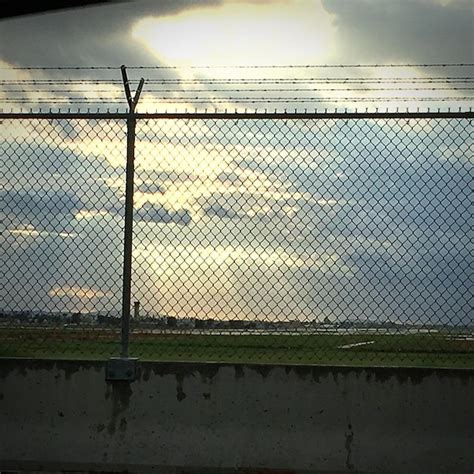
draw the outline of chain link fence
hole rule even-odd
[[[474,366],[474,322],[472,314],[472,116],[421,114],[328,116],[263,114],[259,117],[207,114],[178,117],[137,114],[134,138],[134,202],[131,295],[132,305],[130,355],[144,359],[380,365]],[[126,117],[14,118],[4,114],[0,126],[1,168],[0,356],[98,358],[119,354],[122,305],[127,128]]]

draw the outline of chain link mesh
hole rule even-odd
[[[0,125],[1,173],[0,207],[1,223],[0,302],[0,356],[87,357],[115,355],[118,350],[122,270],[123,232],[122,201],[124,196],[125,124],[116,121],[100,120],[3,120]]]
[[[351,364],[474,366],[474,348],[471,279],[471,250],[472,125],[469,119],[442,118],[316,119],[269,119],[194,118],[184,119],[138,119],[136,127],[132,300],[140,303],[132,320],[131,355],[146,359]],[[0,353],[10,355],[95,357],[116,354],[121,302],[126,131],[124,120],[4,120],[1,125],[2,147],[2,262]]]

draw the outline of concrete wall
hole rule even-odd
[[[140,472],[212,472],[213,468],[221,472],[295,472],[472,473],[474,468],[474,371],[437,369],[380,369],[181,363],[140,363],[137,381],[130,383],[105,381],[104,362],[49,361],[0,359],[0,469],[31,469],[126,470]]]

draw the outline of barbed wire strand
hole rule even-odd
[[[293,85],[309,83],[342,84],[356,84],[385,83],[396,83],[431,84],[470,83],[474,82],[474,77],[444,78],[360,78],[356,79],[346,78],[303,78],[255,79],[237,79],[233,78],[223,79],[149,79],[144,83],[149,84],[181,84],[188,85],[192,84],[201,85],[246,84],[256,85],[261,84],[286,84]],[[117,84],[117,86],[122,85],[122,81],[113,79],[107,80],[56,80],[48,79],[46,80],[0,80],[0,85],[9,86],[48,85],[110,85]],[[129,82],[134,84],[138,83],[138,81],[130,80]]]
[[[415,67],[419,68],[440,67],[446,68],[455,67],[473,67],[474,63],[464,63],[422,63],[382,64],[297,64],[283,65],[207,65],[185,66],[158,65],[148,66],[125,66],[131,70],[137,70],[170,69],[175,70],[184,69],[298,69],[339,68],[343,69],[356,68],[394,68]],[[2,67],[0,70],[23,70],[27,71],[40,70],[69,70],[73,71],[82,70],[120,70],[121,66],[14,66],[12,67]]]
[[[307,92],[330,91],[340,92],[351,91],[360,91],[365,92],[370,91],[374,92],[379,91],[469,91],[474,90],[474,87],[402,87],[396,88],[376,87],[354,88],[339,88],[256,88],[254,89],[248,88],[243,89],[231,88],[190,89],[147,89],[142,92],[155,93],[155,92],[166,93],[191,93],[222,92],[244,93],[249,92]],[[89,90],[69,89],[38,89],[23,88],[19,89],[9,89],[4,92],[9,93],[56,93],[63,94],[86,93],[116,93],[118,94],[122,92],[119,88],[115,89],[93,89]]]

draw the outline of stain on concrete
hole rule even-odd
[[[96,430],[99,434],[100,433],[105,429],[105,425],[103,424],[98,424]]]
[[[105,363],[96,361],[63,361],[59,360],[54,362],[53,370],[59,372],[63,372],[66,380],[70,380],[70,378],[78,372],[83,371],[89,371],[93,370],[99,372],[105,369]]]
[[[58,414],[59,417],[64,417],[64,413],[61,411],[59,411]]]
[[[139,367],[141,368],[137,369],[137,378],[138,380],[142,380],[146,382],[150,379],[150,375],[151,371],[149,366],[145,369],[144,367]]]
[[[266,364],[258,365],[257,364],[249,366],[250,369],[256,372],[260,375],[265,379],[269,374],[272,370],[276,368],[277,367],[269,364],[267,366]]]
[[[115,382],[108,382],[108,385],[112,387],[111,395],[110,395],[112,406],[112,411],[110,420],[108,424],[107,429],[109,435],[113,435],[115,433],[117,425],[117,420],[120,414],[124,413],[128,409],[130,404],[130,400],[133,393],[130,382],[113,381]]]
[[[112,384],[110,383],[108,383],[106,387],[105,398],[107,401],[110,398],[111,394],[111,390]]]
[[[299,379],[305,380],[312,372],[312,367],[308,366],[295,366],[294,368],[293,366],[293,371]]]
[[[348,424],[348,429],[345,434],[345,439],[346,461],[346,468],[349,470],[354,470],[354,465],[352,461],[352,445],[354,437],[354,435],[351,424]]]
[[[240,379],[244,377],[244,369],[242,365],[235,365],[234,368],[234,374],[236,379]]]
[[[125,432],[127,428],[127,421],[123,416],[120,421],[119,428],[119,429],[121,432]]]
[[[195,377],[197,372],[201,377],[212,378],[219,369],[219,365],[210,363],[210,364],[205,363],[201,364],[197,363],[186,363],[164,362],[148,362],[143,365],[145,372],[147,370],[151,371],[154,375],[162,377],[165,376],[179,376],[183,378],[190,377]]]
[[[201,370],[196,370],[199,374],[204,382],[208,382],[212,381],[217,374],[221,368],[218,364],[210,364],[210,366],[206,368],[206,370],[205,371]]]
[[[177,400],[180,402],[186,398],[186,394],[184,392],[183,387],[183,383],[184,377],[181,375],[176,375],[176,382],[177,382],[176,386],[177,396]]]
[[[1,402],[4,398],[4,394],[2,393],[0,393],[0,400]]]
[[[211,394],[207,392],[206,394],[206,392],[202,394],[204,399],[206,400],[210,400],[211,396]]]
[[[312,371],[314,381],[332,375],[336,382],[340,376],[344,378],[352,373],[356,378],[365,377],[368,382],[386,383],[392,376],[401,384],[419,385],[426,377],[453,378],[467,385],[474,377],[474,368],[424,368],[402,367],[358,367],[338,366],[338,367],[297,364],[250,364],[177,362],[139,362],[141,370],[140,379],[148,381],[152,373],[160,376],[180,374],[184,377],[199,375],[204,378],[212,380],[221,368],[233,367],[237,377],[241,375],[245,367],[258,372],[264,379],[273,369],[282,368],[288,374],[294,371],[297,376],[305,377]],[[55,378],[59,379],[58,375],[63,374],[68,380],[79,371],[90,371],[103,372],[105,368],[105,361],[83,360],[59,360],[16,358],[0,358],[0,380],[12,373],[26,377],[28,371],[44,370],[53,373]]]

